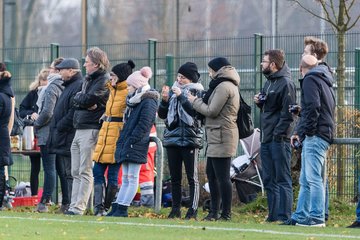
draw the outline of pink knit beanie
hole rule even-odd
[[[129,76],[128,77],[126,81],[128,85],[130,85],[137,89],[146,85],[147,85],[149,80],[152,76],[152,71],[150,67],[147,66],[142,68],[141,67],[140,71],[136,71],[134,72]]]

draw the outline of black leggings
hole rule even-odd
[[[231,158],[218,158],[208,157],[207,159],[206,172],[209,183],[210,192],[211,198],[211,212],[215,214],[219,213],[220,206],[221,201],[222,203],[222,214],[231,214],[232,190],[232,184],[230,178],[230,170]]]
[[[198,149],[194,148],[178,147],[167,148],[169,168],[171,177],[172,197],[172,208],[181,208],[182,188],[181,184],[182,180],[182,163],[184,163],[186,173],[190,190],[190,207],[195,210],[198,208],[199,194],[198,167],[197,169],[198,161]]]
[[[39,178],[40,169],[41,165],[41,161],[40,156],[30,156],[31,166],[30,181],[31,195],[34,196],[38,194]]]

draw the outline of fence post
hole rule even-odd
[[[173,55],[169,54],[167,54],[166,57],[166,85],[171,86],[173,86],[172,85],[174,81],[174,59]]]
[[[85,57],[82,57],[81,62],[81,71],[83,76],[87,75],[86,74],[86,70],[84,66],[85,61]]]
[[[156,155],[156,177],[155,196],[155,206],[154,204],[155,209],[155,213],[159,214],[161,209],[162,193],[163,172],[163,148],[161,140],[157,137],[153,136],[150,137],[150,142],[155,142],[157,146]]]
[[[355,108],[360,111],[360,48],[356,48],[355,51]],[[355,192],[358,197],[359,195],[359,156],[358,158],[356,153],[355,155],[354,164],[354,194]],[[353,137],[359,137],[358,132],[357,130],[355,133],[356,135]],[[355,153],[359,150],[355,149]]]
[[[153,72],[152,82],[150,79],[150,85],[152,85],[156,90],[156,74],[157,70],[156,61],[156,47],[157,39],[149,39],[148,42],[148,64],[151,68]]]
[[[50,60],[52,61],[57,58],[59,57],[59,44],[57,43],[51,43],[50,46]]]
[[[258,34],[254,34],[254,42],[255,40],[254,47],[254,81],[255,83],[254,94],[256,94],[259,92],[263,85],[263,78],[261,70],[260,63],[262,58],[263,48],[263,36],[264,35],[256,33]],[[254,123],[255,127],[260,128],[260,111],[258,110],[254,111]]]
[[[15,73],[12,72],[13,68],[13,65],[11,60],[5,60],[4,62],[6,66],[6,70],[9,71],[12,75]]]
[[[356,48],[355,51],[355,106],[359,111],[360,109],[360,48]]]

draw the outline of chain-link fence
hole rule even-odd
[[[300,76],[298,66],[304,46],[303,42],[305,35],[280,36],[274,37],[255,34],[251,37],[196,40],[163,42],[152,39],[146,41],[114,44],[100,44],[96,45],[106,52],[112,65],[132,59],[136,65],[136,70],[148,64],[153,69],[155,74],[150,81],[152,86],[159,91],[164,84],[171,85],[176,78],[177,68],[182,64],[188,61],[195,62],[198,66],[201,77],[201,82],[207,90],[210,79],[207,70],[207,63],[211,58],[219,56],[226,56],[239,73],[241,78],[240,90],[247,103],[252,106],[255,125],[259,127],[259,112],[255,107],[252,98],[261,88],[265,79],[261,75],[260,64],[262,53],[266,50],[272,48],[279,48],[285,51],[287,63],[291,69],[294,82],[299,87],[298,79]],[[58,56],[67,57],[74,57],[83,63],[83,46],[59,46],[55,44],[47,47],[33,47],[6,49],[0,49],[0,53],[13,75],[12,83],[16,94],[17,106],[28,91],[29,84],[33,81],[40,70],[48,66],[53,58]],[[359,60],[356,64],[356,57],[360,58],[360,53],[355,50],[360,44],[360,33],[346,34],[346,53],[345,106],[336,106],[340,108],[346,108],[347,120],[342,124],[347,129],[345,137],[358,137],[358,106],[356,106],[360,87],[359,80]],[[335,150],[331,152],[329,171],[331,195],[339,197],[344,196],[354,197],[357,193],[357,187],[358,168],[357,145],[346,146],[346,156],[338,156]],[[330,51],[326,60],[335,71],[338,57],[337,48],[337,36],[332,34],[318,36],[328,43]],[[163,121],[157,120],[158,135],[161,140],[164,127]],[[344,189],[340,192],[337,188],[338,183],[343,178]],[[201,151],[201,159],[204,160],[204,151]],[[19,173],[18,180],[24,177]],[[300,99],[300,90],[296,94]],[[336,82],[334,90],[338,90]],[[339,171],[343,174],[338,175]]]

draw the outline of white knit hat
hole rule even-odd
[[[144,67],[138,71],[133,72],[127,79],[126,81],[128,85],[132,86],[136,89],[137,89],[146,85],[147,85],[149,80],[152,76],[152,71],[150,67],[146,66],[147,67]]]

